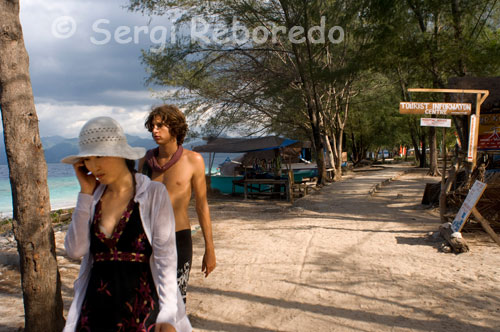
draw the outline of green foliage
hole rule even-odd
[[[193,123],[205,127],[200,134],[216,136],[225,131],[239,132],[248,135],[272,132],[296,138],[314,140],[315,130],[332,137],[341,138],[343,130],[347,127],[348,146],[354,144],[363,149],[391,148],[400,144],[409,145],[420,140],[423,133],[417,123],[418,117],[402,116],[397,113],[398,101],[422,98],[418,95],[408,96],[408,87],[445,87],[449,78],[455,76],[500,75],[500,36],[499,23],[500,11],[496,1],[478,0],[410,0],[314,1],[294,0],[282,1],[230,0],[213,1],[131,0],[130,10],[180,17],[177,22],[189,22],[194,17],[202,17],[214,27],[229,28],[220,38],[230,36],[233,18],[251,30],[256,27],[266,27],[270,32],[273,26],[301,26],[307,31],[310,27],[322,24],[322,16],[326,27],[341,26],[346,33],[343,43],[335,44],[326,39],[324,43],[291,43],[285,34],[279,34],[273,41],[270,37],[264,44],[193,43],[185,35],[159,53],[144,52],[143,60],[149,71],[149,82],[177,88],[174,93],[165,97],[184,108]],[[437,100],[442,99],[443,95],[429,96]]]
[[[384,75],[374,72],[369,72],[363,76],[371,78],[362,80],[363,88],[360,88],[360,93],[351,104],[352,111],[347,128],[347,145],[349,154],[358,152],[360,156],[354,156],[357,163],[359,158],[363,158],[367,151],[377,151],[381,149],[391,149],[400,145],[408,145],[411,143],[408,133],[405,116],[398,113],[398,109],[393,106],[398,104],[399,100],[399,92],[388,78]]]

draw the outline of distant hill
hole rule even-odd
[[[50,136],[41,138],[44,149],[45,157],[47,163],[59,163],[62,158],[69,155],[78,154],[78,138],[66,138],[59,136]],[[149,149],[156,147],[155,141],[151,138],[143,138],[131,135],[126,135],[129,144],[134,147],[142,147]],[[7,165],[7,161],[4,143],[3,135],[0,135],[0,164]],[[199,145],[203,145],[205,141],[199,140],[187,142],[183,145],[188,149],[192,149],[193,146]]]
[[[65,137],[55,135],[57,136],[42,137],[41,140],[42,140],[42,144],[46,150],[47,149],[51,148],[55,145],[63,142],[68,139],[63,138]],[[75,140],[77,139],[73,139],[71,140]]]

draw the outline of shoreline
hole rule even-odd
[[[65,207],[57,209],[52,209],[50,212],[50,216],[52,220],[52,224],[55,225],[63,223],[70,223],[72,213],[75,207],[71,206],[72,207]],[[8,217],[4,217],[0,218],[0,236],[4,236],[9,234],[12,230],[12,223],[13,219],[11,215]]]
[[[50,212],[51,214],[57,212],[61,210],[67,210],[74,209],[74,208],[76,204],[74,203],[63,203],[61,204],[55,204],[55,206],[54,207],[51,203],[51,208]],[[12,219],[13,217],[13,213],[10,209],[10,211],[0,211],[0,222],[5,220]]]

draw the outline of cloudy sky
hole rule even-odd
[[[23,0],[21,4],[21,19],[26,47],[30,57],[30,71],[37,112],[40,122],[40,133],[42,137],[56,135],[67,137],[76,137],[82,125],[90,118],[103,115],[112,116],[120,122],[127,133],[144,137],[149,137],[143,125],[145,117],[151,106],[163,102],[150,91],[166,91],[165,87],[145,86],[146,70],[140,59],[141,49],[158,46],[160,41],[164,40],[171,28],[170,18],[164,17],[151,18],[140,13],[129,12],[125,7],[128,1],[122,0]]]

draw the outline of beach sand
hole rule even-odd
[[[408,167],[395,166],[382,168],[372,168],[354,174],[296,201],[293,206],[282,201],[228,199],[212,199],[210,204],[218,266],[207,279],[200,272],[204,245],[201,231],[194,234],[194,261],[189,284],[187,309],[195,331],[378,331],[497,331],[500,324],[500,248],[482,233],[463,234],[471,248],[470,252],[458,255],[440,252],[440,242],[432,242],[427,233],[437,231],[440,221],[436,209],[427,209],[420,204],[426,182],[438,182],[438,178],[427,177],[422,171],[406,173]],[[2,257],[12,257],[10,263],[4,258],[0,271],[0,331],[14,331],[23,326],[23,311],[19,274],[14,266],[15,248],[7,238],[2,238]],[[78,262],[68,260],[64,255],[63,242],[65,226],[60,228],[56,234],[65,305],[69,305],[72,294],[72,283],[78,271]],[[370,195],[370,191],[378,184],[390,178],[394,179]],[[191,209],[190,213],[195,221],[195,212]]]

